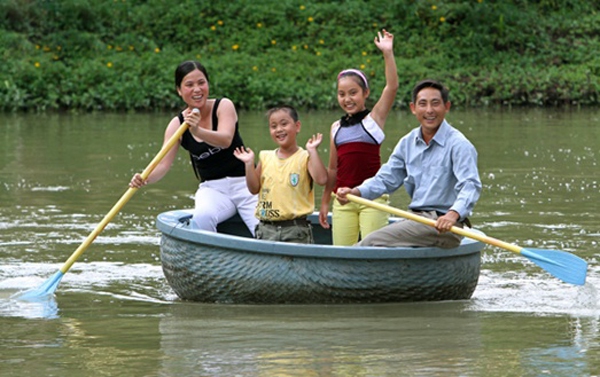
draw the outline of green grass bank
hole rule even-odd
[[[207,66],[211,77],[211,96],[228,96],[240,109],[263,110],[274,104],[284,102],[306,109],[333,109],[337,107],[335,79],[341,68],[361,68],[370,77],[374,101],[384,84],[383,59],[372,41],[378,30],[385,28],[394,34],[400,86],[396,107],[405,108],[410,100],[410,90],[415,82],[426,77],[438,78],[450,87],[453,105],[463,107],[496,106],[598,106],[600,87],[600,3],[586,0],[471,0],[467,1],[411,0],[402,1],[226,0],[201,1],[197,0],[0,0],[0,52],[3,62],[0,66],[0,109],[5,112],[24,111],[163,111],[179,108],[181,103],[174,90],[173,70],[182,60],[197,59]]]

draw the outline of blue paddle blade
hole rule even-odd
[[[38,301],[42,299],[46,299],[50,296],[53,296],[64,274],[63,272],[59,270],[56,273],[40,286],[34,289],[27,290],[22,292],[18,292],[11,296],[11,299],[16,299],[26,301]]]
[[[557,250],[535,249],[527,249],[523,248],[520,253],[531,261],[559,279],[567,283],[578,285],[584,285],[585,283],[588,265],[586,261],[568,252]]]

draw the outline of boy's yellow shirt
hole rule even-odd
[[[277,150],[259,152],[259,161],[261,165],[261,186],[256,213],[257,219],[268,221],[276,221],[289,220],[308,215],[314,211],[314,197],[313,182],[308,171],[309,153],[299,146],[298,151],[286,159],[282,159],[277,156]]]

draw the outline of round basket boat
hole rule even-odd
[[[217,233],[194,229],[190,210],[175,210],[160,214],[157,219],[157,227],[162,233],[160,245],[162,267],[168,283],[181,299],[200,302],[238,304],[322,304],[462,300],[471,298],[477,284],[480,270],[480,254],[484,243],[465,238],[459,247],[451,249],[429,248],[340,247],[331,245],[331,233],[319,226],[317,213],[308,217],[313,225],[315,244],[301,244],[254,240],[241,219],[236,216],[220,225]]]

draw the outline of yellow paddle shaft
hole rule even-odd
[[[405,211],[383,204],[379,203],[350,194],[346,195],[346,196],[349,201],[383,211],[398,216],[419,222],[423,224],[435,227],[436,221],[415,214],[411,212]],[[450,229],[454,233],[473,239],[498,247],[517,253],[521,253],[522,247],[512,244],[490,237],[481,234],[470,230],[454,226]]]
[[[60,269],[61,272],[66,273],[80,256],[104,229],[107,225],[137,191],[137,188],[132,188],[130,187],[106,215],[103,219],[69,258]],[[146,180],[150,174],[165,156],[175,145],[181,137],[188,127],[187,123],[183,122],[173,135],[163,144],[162,148],[141,174],[142,178]]]

